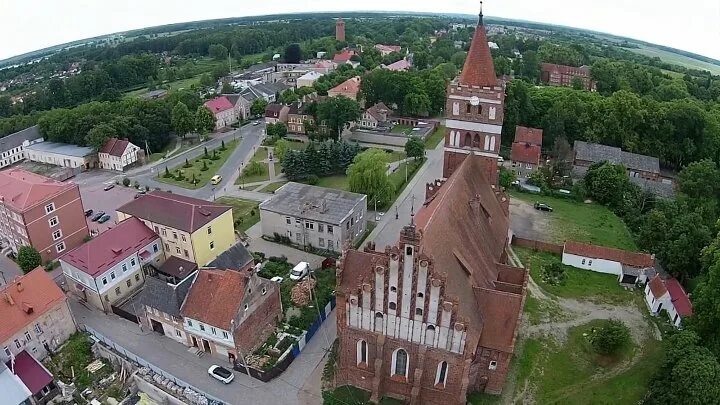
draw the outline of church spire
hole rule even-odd
[[[480,2],[480,6],[479,19],[478,26],[480,26],[484,25],[483,18],[483,1],[481,0]]]
[[[491,53],[488,44],[483,19],[482,2],[481,0],[480,5],[479,21],[477,26],[461,73],[459,79],[459,83],[465,85],[485,87],[490,87],[497,86],[497,78]]]

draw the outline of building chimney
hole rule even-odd
[[[4,297],[6,301],[10,306],[14,305],[14,301],[11,295],[7,292],[5,292]]]
[[[16,287],[18,292],[22,292],[24,291],[24,287],[21,281],[19,281],[16,283]]]

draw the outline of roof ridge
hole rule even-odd
[[[424,228],[426,229],[429,228],[434,219],[435,214],[438,208],[444,201],[448,194],[446,190],[441,190],[433,196],[431,203],[437,200],[437,205],[432,209],[431,214],[426,223]],[[455,183],[460,176],[458,175],[451,175],[450,178],[440,187],[445,187],[450,188],[451,185]],[[464,159],[457,171],[453,174],[459,173],[462,169],[461,169],[466,163],[471,156],[468,156],[468,158]],[[442,193],[439,200],[436,198],[439,193]]]

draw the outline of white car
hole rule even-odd
[[[290,275],[290,279],[294,281],[298,281],[305,277],[308,273],[309,269],[309,263],[305,262],[300,262],[291,270]]]
[[[276,276],[271,278],[271,281],[280,284],[284,281],[284,278],[279,276]]]
[[[212,377],[228,385],[234,378],[234,374],[229,370],[223,367],[216,365],[212,365],[208,370],[208,374]]]

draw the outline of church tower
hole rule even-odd
[[[501,140],[501,134],[504,115],[504,89],[495,72],[493,61],[487,40],[483,19],[482,1],[479,20],[461,75],[448,86],[446,106],[446,121],[447,131],[445,139],[443,177],[449,178],[468,155],[472,154],[483,158],[483,171],[492,186],[498,183],[498,162]]]
[[[343,19],[339,18],[336,22],[336,40],[340,42],[344,42],[346,40],[345,33],[345,23]]]

